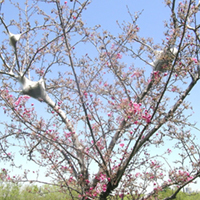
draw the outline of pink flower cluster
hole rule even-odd
[[[2,170],[1,168],[0,176],[0,180],[5,181],[12,181],[11,177],[9,176],[7,171],[4,167]],[[12,177],[15,178],[15,176]]]
[[[194,178],[190,175],[190,174],[189,172],[180,170],[177,171],[173,170],[174,171],[170,171],[169,175],[170,179],[170,181],[178,182],[181,183],[186,182]]]
[[[100,194],[102,192],[106,192],[107,188],[107,184],[110,180],[110,178],[106,178],[108,177],[106,175],[101,173],[101,174],[95,177],[95,179],[97,179],[99,181],[96,186],[94,189],[94,187],[90,187],[89,192],[86,192],[86,196],[91,197],[89,198],[97,197],[99,193]],[[87,185],[89,182],[89,180],[86,180]],[[82,197],[80,194],[79,197]],[[86,198],[87,200],[87,197]]]
[[[152,122],[151,121],[151,116],[148,112],[146,109],[144,115],[142,115],[142,118],[148,123]]]
[[[15,103],[14,103],[16,107],[20,105],[20,104],[26,102],[29,98],[30,100],[30,97],[25,95],[24,96],[20,96]]]
[[[123,56],[119,53],[117,53],[116,58],[117,59],[121,59],[122,57]]]
[[[138,121],[139,120],[141,119],[145,120],[146,123],[150,123],[151,121],[151,114],[148,114],[150,113],[146,110],[143,110],[141,107],[141,103],[137,104],[139,103],[132,103],[132,101],[129,105],[128,115],[129,113],[128,119],[130,119],[132,115],[133,116],[135,117],[137,114],[137,118],[139,119],[137,120],[133,123],[138,124]]]
[[[96,144],[100,150],[103,150],[105,147],[103,142],[101,138],[100,140],[97,141]],[[94,144],[94,141],[91,141],[92,144]]]
[[[44,75],[44,72],[46,72],[42,69],[36,69],[36,71],[35,69],[36,73],[40,75],[40,76]]]
[[[75,133],[71,132],[68,133],[64,131],[65,135],[66,138],[71,137],[72,133],[73,134]]]
[[[192,62],[193,60],[197,65],[198,61],[196,58],[195,58],[192,58]]]
[[[156,160],[152,161],[151,159],[150,163],[151,161],[150,166],[152,168],[160,168],[161,167],[159,163],[160,162],[154,161]]]
[[[139,71],[134,71],[134,72],[131,76],[131,77],[138,78],[142,76],[142,72],[138,70]]]
[[[34,112],[34,107],[30,108],[26,108],[25,105],[25,104],[30,98],[31,97],[27,96],[23,95],[25,96],[20,96],[14,104],[15,108],[15,110],[19,112],[19,114],[20,112],[22,116],[25,117],[31,118],[32,114],[33,110]],[[31,104],[32,107],[34,104]]]
[[[167,151],[168,155],[169,154],[173,151],[172,150],[168,148]]]
[[[142,174],[138,172],[135,174],[135,176],[136,178],[142,176]]]

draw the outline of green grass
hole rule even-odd
[[[39,187],[35,185],[30,184],[25,186],[13,183],[1,183],[0,186],[0,200],[67,200],[65,199],[70,200],[71,198],[68,192],[62,190],[58,187],[54,186],[43,186]],[[200,193],[194,193],[188,194],[181,191],[181,193],[180,191],[175,199],[176,200],[199,200],[200,198]],[[156,198],[152,197],[149,199],[154,200],[159,200],[163,199],[172,195],[174,191],[172,189],[168,188],[158,193],[158,195]],[[126,195],[123,200],[132,200],[135,198],[132,196]],[[110,200],[120,200],[121,198],[120,198],[116,196],[112,197],[107,198]],[[74,193],[72,194],[77,197],[78,195]],[[74,198],[77,199],[79,198]]]
[[[0,200],[62,200],[71,199],[69,195],[66,193],[60,191],[58,187],[50,186],[45,186],[39,187],[35,185],[25,186],[19,185],[12,183],[8,183],[10,184],[2,184],[0,187]]]

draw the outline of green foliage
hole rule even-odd
[[[19,200],[62,200],[71,199],[69,195],[69,194],[63,192],[63,189],[61,193],[61,191],[59,187],[51,186],[45,186],[39,187],[36,185],[31,185],[25,186],[19,185],[12,183],[9,183],[5,184],[1,184],[0,189],[0,200],[14,200],[12,199]]]
[[[176,197],[175,200],[199,200],[200,198],[200,193],[189,193],[191,194],[184,192],[180,191]],[[156,197],[149,197],[148,200],[161,200],[167,197],[169,197],[174,194],[175,190],[171,189],[169,187],[167,188],[162,191],[160,191]],[[124,196],[123,200],[133,200],[138,199],[138,198],[131,195],[127,195],[125,196]],[[111,200],[121,200],[121,199],[118,195],[116,196],[109,197],[106,199]]]
[[[180,191],[177,195],[175,199],[176,200],[195,200],[200,199],[200,193],[190,193],[190,194]],[[168,188],[166,189],[161,192],[159,192],[158,197],[158,199],[163,199],[172,195],[175,191],[172,189]]]
[[[0,187],[0,199],[2,200],[6,200],[19,199],[20,193],[20,187],[14,184],[2,184]]]
[[[39,187],[36,185],[30,185],[24,186],[17,184],[12,183],[8,183],[6,184],[1,184],[0,187],[0,200],[14,200],[12,199],[19,200],[64,200],[68,199],[67,200],[71,199],[69,193],[66,193],[58,187],[54,186],[43,186]],[[200,193],[192,193],[190,194],[180,191],[175,199],[176,200],[195,200],[200,199]],[[155,198],[150,198],[153,200],[157,199],[161,200],[172,195],[174,193],[174,189],[167,188],[162,191],[158,193],[158,197],[154,199]],[[120,200],[122,199],[118,196],[112,196],[108,197],[108,200]],[[127,195],[128,196],[124,196],[123,200],[133,200],[134,198],[133,196]],[[78,195],[73,192],[73,196],[78,198]]]

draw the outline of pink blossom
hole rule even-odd
[[[85,97],[86,99],[88,95],[86,91],[84,91],[83,94]]]
[[[173,151],[172,150],[168,148],[167,151],[168,155],[169,154]]]
[[[87,185],[89,183],[91,182],[88,180],[86,180]]]
[[[121,142],[120,147],[123,147],[124,145],[124,143],[122,143]]]
[[[172,92],[174,92],[178,89],[175,87],[174,87],[172,88]]]
[[[191,177],[189,177],[188,176],[187,181],[191,181],[189,180],[193,179],[192,175]]]
[[[102,188],[104,193],[105,191],[106,193],[107,188],[106,184],[104,184]]]
[[[21,101],[21,97],[19,97],[17,101],[14,103],[16,107],[17,106],[19,105]]]
[[[198,62],[196,58],[192,58],[192,59],[195,63],[199,63]]]
[[[95,197],[97,196],[97,192],[95,192],[92,194],[94,198]]]
[[[139,171],[138,173],[135,174],[136,177],[139,177],[140,175]]]
[[[123,56],[119,53],[117,53],[116,59],[121,59],[122,57]]]
[[[115,45],[114,42],[111,46],[111,49],[114,49]]]
[[[159,75],[159,71],[155,71],[153,72],[155,76]]]
[[[130,77],[134,77],[134,76],[138,78],[143,74],[139,71],[134,71],[133,75]]]
[[[113,115],[110,113],[108,113],[108,116],[111,117]]]
[[[133,103],[134,109],[134,113],[139,112],[141,111],[141,107],[140,109],[141,104]]]
[[[144,118],[146,122],[149,123],[151,122],[151,115],[147,113],[144,114],[147,114],[142,116],[143,118],[143,120]]]
[[[102,182],[103,181],[106,179],[106,175],[102,174],[101,174],[99,178]]]
[[[61,105],[62,103],[62,101],[60,101],[59,100],[58,105]]]

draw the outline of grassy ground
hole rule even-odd
[[[71,199],[68,193],[63,190],[61,191],[59,187],[51,186],[45,186],[39,187],[35,185],[24,186],[11,183],[7,184],[1,184],[0,187],[0,200],[67,200],[65,199],[69,200]],[[189,194],[182,192],[181,192],[177,195],[176,200],[200,200],[200,193],[193,193]],[[159,193],[157,197],[152,197],[148,199],[150,200],[160,200],[170,196],[173,194],[173,190],[169,189],[167,189]],[[123,200],[133,200],[137,198],[135,198],[131,196],[125,196]],[[121,200],[121,198],[117,197],[110,197],[107,199],[112,200]],[[77,196],[79,195],[74,195]]]

